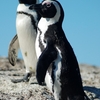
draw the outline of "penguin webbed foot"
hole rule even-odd
[[[29,82],[29,81],[31,74],[30,73],[26,73],[22,79],[12,79],[10,80],[14,83],[25,82]]]

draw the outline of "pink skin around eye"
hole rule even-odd
[[[52,3],[48,2],[46,3],[47,7],[50,7],[52,5],[50,4]]]
[[[42,5],[46,4],[47,7],[50,7],[51,5],[51,3],[49,2],[43,2]]]

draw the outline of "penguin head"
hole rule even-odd
[[[54,0],[44,0],[43,2],[39,4],[31,5],[29,9],[32,9],[30,10],[34,9],[39,13],[41,17],[47,18],[51,18],[56,20],[57,21],[61,21],[62,22],[64,17],[64,13],[63,9],[61,5],[58,1]]]
[[[29,5],[38,3],[40,1],[38,0],[19,0],[19,3],[22,4],[29,4]]]

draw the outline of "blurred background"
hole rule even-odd
[[[65,14],[63,25],[63,28],[65,33],[68,40],[72,46],[76,55],[77,59],[79,63],[83,63],[92,65],[100,67],[100,0],[60,0],[58,1],[62,4]],[[15,35],[16,33],[16,11],[18,4],[18,0],[13,0],[5,1],[7,0],[2,0],[0,4],[0,41],[0,56],[3,57],[7,57],[8,55],[8,47],[11,40]],[[20,52],[19,53],[18,57],[22,59],[22,56]]]

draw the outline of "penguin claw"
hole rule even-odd
[[[29,81],[31,74],[30,73],[26,73],[24,77],[21,79],[12,79],[10,80],[14,83],[25,82],[29,82]]]

